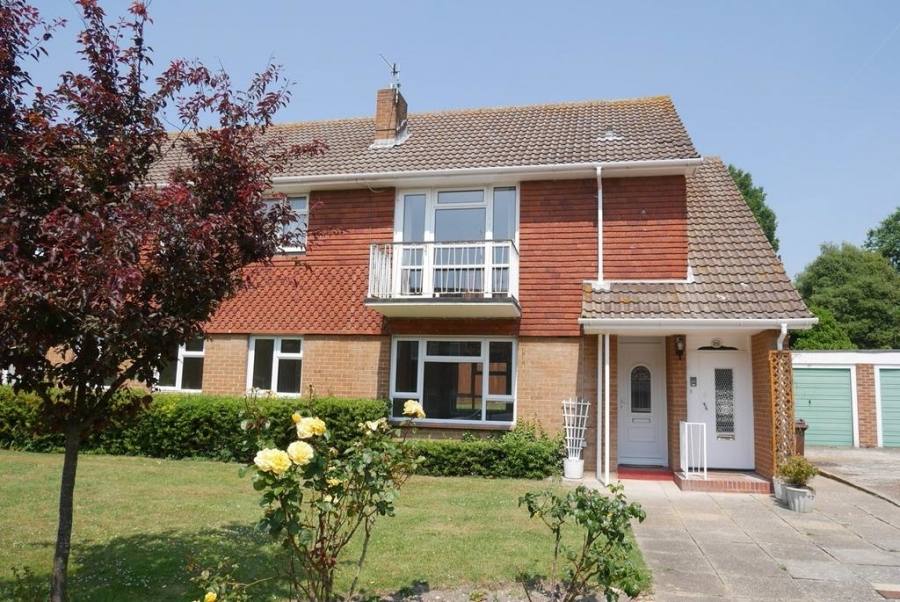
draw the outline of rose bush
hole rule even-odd
[[[394,515],[398,491],[415,470],[418,461],[405,438],[384,418],[358,423],[360,437],[342,452],[332,445],[328,425],[321,419],[296,412],[291,417],[298,437],[283,450],[274,446],[264,431],[273,425],[267,420],[251,421],[261,427],[256,436],[261,446],[248,470],[253,473],[253,487],[262,493],[261,503],[265,512],[259,526],[278,539],[287,551],[290,560],[286,569],[292,598],[320,602],[353,598],[377,517]],[[345,596],[335,595],[335,572],[344,548],[357,535],[362,538],[361,554],[355,561],[356,574]],[[421,405],[414,402],[404,409],[409,420],[426,417]]]

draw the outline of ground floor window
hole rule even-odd
[[[202,336],[193,338],[185,344],[172,348],[168,354],[165,366],[159,371],[157,384],[160,389],[169,390],[202,391],[204,356],[204,340]]]
[[[391,389],[394,417],[401,418],[403,403],[411,398],[421,402],[429,420],[501,423],[512,423],[515,418],[515,339],[484,338],[449,339],[422,337],[399,337],[394,339],[392,352]]]
[[[261,336],[251,336],[248,359],[248,389],[257,389],[285,395],[300,395],[301,385],[303,350],[302,338],[285,336]]]

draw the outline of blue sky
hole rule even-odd
[[[716,155],[751,172],[768,193],[768,201],[778,215],[783,260],[791,277],[816,256],[821,241],[862,242],[867,230],[900,205],[900,2],[743,2],[497,2],[458,0],[451,2],[365,2],[154,0],[150,8],[155,21],[148,37],[159,67],[173,57],[198,57],[211,65],[222,64],[237,80],[262,68],[272,56],[296,84],[293,102],[280,119],[298,120],[371,115],[376,89],[389,82],[379,52],[399,63],[404,94],[412,111],[670,94],[701,154]],[[42,82],[75,65],[73,40],[77,19],[50,45],[51,55],[34,74]],[[37,2],[46,16],[77,17],[72,3],[60,0]],[[128,2],[105,1],[109,13],[120,14]]]

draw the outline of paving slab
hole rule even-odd
[[[900,472],[900,448],[838,448],[807,446],[805,450],[805,456],[822,470],[855,485],[869,489],[895,502],[900,505],[900,481],[897,477]]]
[[[834,480],[817,479],[817,508],[809,514],[794,513],[780,505],[769,495],[682,492],[671,482],[642,482],[636,487],[625,480],[625,493],[633,500],[646,504],[650,518],[655,510],[660,515],[634,527],[636,539],[653,574],[655,600],[847,600],[862,601],[883,599],[875,590],[872,583],[900,583],[900,553],[892,549],[898,532],[894,505]]]

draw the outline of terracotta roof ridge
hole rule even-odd
[[[670,95],[653,95],[620,99],[591,99],[572,101],[560,101],[556,102],[489,106],[483,107],[469,107],[445,109],[431,111],[409,112],[408,118],[450,115],[472,114],[524,110],[546,109],[608,105],[645,105],[660,104],[675,107]],[[349,117],[309,120],[298,120],[272,123],[273,128],[282,128],[331,125],[343,123],[374,122],[374,116]],[[169,132],[170,136],[179,132]]]

